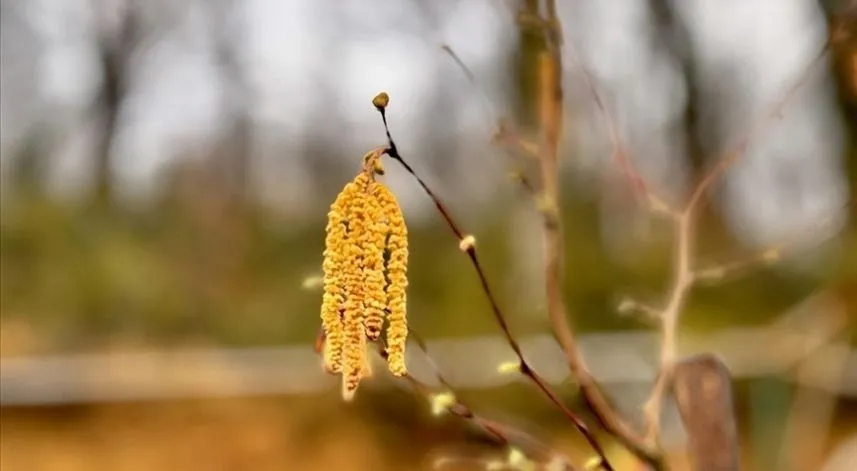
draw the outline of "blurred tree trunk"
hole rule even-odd
[[[112,170],[111,153],[117,131],[120,109],[126,93],[128,77],[128,60],[139,39],[140,22],[139,13],[135,2],[128,2],[125,9],[121,11],[121,17],[115,30],[103,25],[98,44],[102,78],[101,89],[97,99],[96,105],[101,117],[101,132],[95,156],[94,185],[94,197],[96,204],[110,205],[113,199]],[[97,9],[97,14],[105,14]]]
[[[429,169],[440,191],[448,196],[450,203],[458,202],[471,195],[472,189],[482,184],[478,179],[484,179],[485,175],[478,171],[479,162],[475,161],[463,162],[460,154],[459,135],[457,129],[456,102],[447,98],[453,95],[449,82],[441,80],[436,83],[431,93],[431,98],[427,114],[428,118],[425,127],[421,130],[427,141],[434,143],[428,150],[426,165]]]
[[[681,123],[686,144],[686,153],[687,161],[691,168],[692,181],[698,181],[705,171],[710,150],[704,147],[705,138],[702,123],[703,95],[701,87],[699,66],[692,49],[690,33],[677,12],[672,0],[649,0],[649,5],[653,20],[653,28],[655,32],[655,43],[679,66],[686,93],[686,101]]]
[[[846,131],[846,156],[847,176],[850,187],[850,213],[852,221],[857,220],[857,2],[850,0],[821,0],[821,5],[825,9],[832,54],[832,74],[836,84],[838,98],[837,102],[841,112],[845,119]]]
[[[42,194],[44,179],[46,171],[46,160],[50,153],[51,134],[45,129],[44,125],[38,124],[33,130],[24,137],[24,142],[15,158],[12,170],[12,182],[17,190],[30,194]]]
[[[689,183],[694,186],[703,179],[705,175],[721,156],[724,147],[730,145],[728,142],[714,142],[718,138],[725,138],[726,134],[716,131],[721,123],[717,118],[722,115],[716,95],[722,93],[724,89],[706,89],[705,83],[720,83],[708,77],[703,77],[699,59],[693,48],[690,27],[680,15],[676,0],[647,0],[652,15],[655,46],[664,52],[678,67],[686,94],[684,109],[678,124],[680,135],[684,138],[685,164],[689,166]],[[700,239],[699,244],[717,246],[721,244],[732,245],[732,236],[726,225],[723,214],[718,213],[714,204],[702,204],[698,211],[701,230],[706,232],[709,236]],[[702,196],[706,203],[713,202],[716,198],[716,188]],[[729,83],[724,83],[722,87],[728,87]]]
[[[845,119],[846,131],[845,141],[846,151],[846,177],[850,188],[848,205],[850,223],[848,228],[853,238],[857,232],[857,3],[853,0],[820,0],[821,5],[825,9],[831,43],[833,75],[836,84],[839,107]],[[844,273],[835,289],[846,308],[846,312],[857,312],[857,290],[855,286],[857,279],[848,273],[853,273],[853,268],[845,262]]]
[[[540,17],[539,0],[520,0],[517,17],[518,33],[518,48],[513,57],[513,70],[516,88],[515,113],[519,126],[526,130],[532,130],[537,123],[537,89],[539,85],[538,74],[539,55],[545,46],[545,42],[543,30],[539,25]]]
[[[226,130],[222,135],[215,157],[219,175],[226,186],[231,200],[242,207],[248,198],[250,189],[251,143],[252,124],[249,114],[249,103],[251,92],[242,61],[240,49],[242,35],[246,30],[246,23],[241,21],[242,17],[239,10],[241,3],[233,0],[223,0],[211,3],[212,13],[212,32],[215,58],[221,73],[226,116],[228,121]]]
[[[45,48],[43,39],[34,31],[27,18],[26,5],[21,2],[2,0],[0,4],[0,55],[4,64],[0,72],[0,94],[3,98],[3,112],[16,117],[14,127],[22,131],[23,137],[20,147],[12,146],[17,155],[13,156],[10,182],[14,186],[28,192],[40,192],[42,187],[53,143],[54,132],[51,126],[38,116],[38,81],[33,78],[39,74],[39,63]]]

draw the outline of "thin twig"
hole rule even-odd
[[[673,279],[666,305],[661,314],[661,327],[660,370],[647,400],[643,408],[647,423],[646,430],[646,440],[650,443],[656,442],[659,433],[661,407],[671,379],[676,355],[676,343],[678,323],[685,301],[697,278],[693,265],[693,243],[696,237],[695,226],[702,197],[715,181],[729,169],[746,151],[750,141],[780,116],[784,107],[811,76],[817,66],[826,55],[829,46],[825,44],[813,61],[808,65],[807,69],[767,113],[740,138],[735,148],[724,154],[695,187],[683,210],[674,218],[677,252],[674,260]],[[712,273],[702,271],[703,276]]]
[[[697,184],[684,212],[691,213],[700,200],[702,196],[716,180],[738,160],[746,151],[752,139],[760,134],[776,120],[782,117],[782,113],[784,108],[811,77],[819,65],[825,58],[829,49],[829,42],[825,44],[800,76],[785,93],[754,125],[750,126],[732,150],[723,155],[717,162],[714,167],[703,176],[701,181]]]
[[[641,459],[657,468],[661,466],[660,450],[646,446],[644,440],[615,410],[590,373],[582,356],[577,349],[573,334],[565,319],[565,305],[561,304],[548,310],[553,322],[553,330],[564,352],[572,373],[588,406],[604,429]],[[615,123],[604,105],[599,93],[587,71],[582,69],[588,86],[607,123],[613,145],[614,160],[619,162],[635,188],[649,192],[642,179],[628,160]],[[508,125],[508,120],[502,120],[494,141],[502,144],[504,148],[531,158],[541,159],[540,149],[522,140]],[[515,172],[516,176],[521,176],[520,182],[527,192],[536,198],[541,207],[547,232],[561,224],[558,215],[550,216],[552,208],[549,198],[539,197],[536,187],[519,172]],[[443,49],[449,54],[475,87],[473,74],[448,45]],[[555,243],[548,247],[559,247],[559,254],[555,249],[551,254],[546,254],[546,258],[561,259],[561,244]],[[561,283],[551,282],[553,293],[559,293]],[[659,199],[650,196],[650,202],[653,206]],[[546,22],[540,22],[542,28],[549,26]],[[549,175],[555,175],[555,171],[549,171]],[[556,294],[548,296],[556,298]]]
[[[769,249],[759,253],[755,254],[751,257],[727,262],[703,269],[697,269],[695,276],[696,281],[700,283],[714,283],[721,282],[729,278],[753,268],[767,265],[775,261],[780,257],[778,249]]]
[[[649,397],[643,408],[647,423],[645,438],[648,443],[655,444],[659,434],[659,428],[662,399],[668,388],[671,377],[676,355],[676,343],[678,322],[686,300],[694,281],[691,263],[693,238],[691,226],[692,222],[688,214],[684,213],[679,216],[675,225],[675,234],[677,247],[674,266],[673,281],[666,306],[661,313],[660,369]]]
[[[767,248],[748,257],[727,262],[701,269],[695,270],[694,278],[696,282],[721,282],[756,267],[774,263],[781,259],[785,251],[804,250],[814,238],[818,242],[817,235],[826,231],[836,222],[836,216],[839,211],[834,211],[825,217],[801,228],[779,242]],[[847,207],[847,202],[840,210],[845,211]]]
[[[640,174],[633,163],[627,148],[621,138],[618,123],[607,108],[605,101],[602,97],[591,73],[582,63],[575,48],[571,46],[567,48],[573,62],[578,65],[578,70],[600,114],[607,129],[611,147],[611,160],[618,165],[637,194],[646,197],[650,205],[664,208],[667,204],[656,193]]]
[[[573,466],[567,457],[526,432],[506,424],[481,416],[463,402],[455,395],[449,382],[441,373],[434,363],[429,361],[433,374],[445,390],[440,392],[408,373],[403,378],[413,390],[441,409],[433,412],[444,411],[472,425],[483,433],[498,445],[518,449],[529,459],[539,464],[562,463],[562,468],[556,468],[565,471],[575,471],[579,468]],[[321,354],[325,340],[325,335],[322,329],[316,338],[315,347],[316,353]],[[415,339],[418,346],[429,357],[424,341],[410,328],[410,336]],[[385,348],[379,348],[378,353],[382,359],[386,360],[387,354]]]
[[[600,458],[602,467],[608,471],[615,469],[610,464],[602,447],[588,427],[559,397],[548,384],[530,365],[525,358],[521,347],[513,335],[506,319],[490,287],[487,277],[478,257],[476,245],[470,236],[466,236],[452,218],[449,212],[437,196],[402,157],[391,135],[386,118],[386,106],[376,106],[382,117],[389,146],[386,150],[386,154],[401,164],[417,181],[435,205],[459,242],[459,248],[466,253],[478,276],[482,289],[488,300],[494,317],[500,328],[507,342],[514,352],[519,362],[519,370],[526,377],[569,419]]]
[[[451,46],[444,44],[440,47],[452,60],[465,76],[470,84],[482,98],[485,104],[486,112],[492,125],[496,125],[497,129],[492,139],[492,143],[498,144],[512,155],[523,156],[534,159],[539,158],[539,150],[537,145],[524,139],[513,129],[507,116],[498,116],[493,109],[487,94],[477,81],[473,73]],[[514,179],[523,186],[530,195],[535,195],[535,186],[519,167],[512,172]]]
[[[546,292],[548,316],[555,336],[564,353],[565,358],[587,404],[603,427],[638,457],[656,469],[661,469],[663,465],[660,450],[647,444],[618,414],[603,393],[589,371],[579,350],[575,336],[567,320],[568,310],[563,293],[564,261],[564,242],[560,208],[558,178],[558,154],[563,115],[562,107],[561,58],[561,45],[558,33],[561,29],[556,13],[554,1],[548,1],[548,47],[543,53],[540,71],[541,81],[539,102],[542,109],[541,116],[544,141],[541,151],[540,166],[542,185],[542,194],[539,202],[543,216],[544,259]]]

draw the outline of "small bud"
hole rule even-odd
[[[508,462],[511,466],[516,467],[528,461],[526,455],[520,450],[513,447],[509,449]]]
[[[441,393],[435,394],[430,397],[431,413],[435,416],[439,416],[448,410],[448,408],[456,403],[456,399],[453,393],[449,392],[445,392]]]
[[[508,460],[507,465],[515,470],[522,471],[535,471],[537,468],[536,463],[532,461],[520,450],[513,447],[510,450],[507,460]]]
[[[313,290],[319,288],[323,285],[323,277],[317,275],[313,275],[305,278],[302,282],[302,289],[309,290]]]
[[[589,471],[593,471],[598,469],[602,467],[602,459],[598,456],[594,456],[587,460],[584,465],[584,469]]]
[[[536,197],[535,201],[537,209],[546,217],[550,219],[558,218],[559,214],[559,210],[556,201],[552,198],[544,194],[541,194]]]
[[[385,92],[381,92],[373,98],[372,102],[375,107],[380,111],[384,110],[388,106],[389,102],[389,95]]]
[[[771,263],[778,261],[781,257],[780,250],[775,248],[773,248],[766,251],[762,254],[762,260],[766,262]]]
[[[502,374],[506,374],[520,372],[521,368],[520,362],[516,360],[517,361],[510,361],[501,363],[497,368],[497,371]]]
[[[462,252],[466,252],[470,250],[475,247],[476,241],[475,237],[472,235],[467,235],[459,241],[459,248]]]
[[[620,302],[617,307],[617,311],[621,314],[629,314],[637,308],[637,303],[631,299],[627,298],[623,298]]]

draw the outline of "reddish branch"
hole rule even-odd
[[[386,118],[385,107],[377,107],[382,116],[389,145],[385,153],[398,162],[415,178],[434,204],[459,242],[460,246],[467,254],[479,277],[482,289],[488,300],[494,317],[500,327],[507,342],[514,352],[518,360],[520,372],[532,382],[574,425],[600,458],[601,466],[608,471],[614,469],[607,458],[603,448],[588,427],[559,397],[548,384],[530,365],[525,358],[520,345],[513,335],[506,319],[491,289],[484,271],[479,260],[475,244],[463,244],[467,237],[452,218],[448,210],[436,195],[413,169],[401,156],[389,130]]]
[[[436,378],[444,390],[438,391],[415,377],[409,373],[404,376],[404,380],[418,393],[430,401],[440,394],[450,394],[450,402],[443,405],[445,411],[451,415],[469,423],[482,432],[497,445],[513,448],[521,451],[529,460],[542,465],[552,464],[561,466],[556,470],[569,471],[576,471],[580,469],[572,465],[566,456],[560,453],[530,434],[512,426],[481,416],[470,407],[459,399],[454,393],[451,385],[430,360],[429,362]],[[425,354],[429,355],[424,341],[411,329],[410,336]],[[316,353],[321,354],[325,340],[323,330],[317,337],[315,345]],[[386,350],[382,348],[377,351],[381,357],[386,360]]]
[[[508,148],[527,156],[539,158],[542,185],[540,194],[529,183],[526,188],[535,195],[543,216],[545,251],[546,292],[548,300],[548,312],[554,332],[563,351],[572,374],[578,382],[583,396],[603,427],[639,458],[657,469],[664,466],[662,452],[657,445],[661,403],[670,383],[676,354],[677,325],[687,297],[696,281],[717,279],[721,273],[732,272],[748,263],[694,271],[693,263],[694,223],[701,198],[721,175],[745,152],[750,140],[782,113],[782,109],[808,79],[815,67],[826,55],[827,46],[821,51],[806,71],[755,127],[751,127],[731,152],[718,159],[716,165],[698,182],[684,207],[675,208],[668,204],[648,185],[634,166],[619,133],[618,127],[587,70],[580,67],[585,84],[606,124],[612,148],[611,158],[620,168],[632,187],[647,200],[652,211],[669,214],[674,225],[676,243],[672,284],[664,307],[654,310],[661,329],[661,368],[644,409],[648,424],[645,435],[639,434],[616,412],[591,375],[577,347],[575,336],[567,321],[568,311],[562,292],[564,250],[557,178],[557,158],[560,132],[562,127],[561,48],[560,25],[556,17],[554,1],[548,0],[547,20],[539,19],[537,26],[546,32],[546,46],[540,72],[541,83],[539,100],[543,142],[537,153],[504,125],[496,138]],[[758,259],[767,262],[777,258],[779,252],[765,251]],[[464,70],[470,80],[475,80],[449,47],[444,48]],[[571,57],[577,61],[572,49]]]

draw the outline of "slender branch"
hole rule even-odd
[[[779,259],[780,255],[780,250],[776,248],[772,248],[756,254],[751,257],[732,261],[703,269],[696,270],[695,279],[699,282],[719,282],[727,278],[757,266],[767,265]]]
[[[391,135],[386,118],[386,108],[389,98],[383,93],[384,98],[379,99],[382,95],[373,100],[382,117],[389,145],[385,153],[400,164],[415,178],[434,204],[459,242],[459,248],[466,253],[478,276],[483,291],[490,304],[492,313],[504,336],[519,361],[519,370],[526,377],[569,419],[601,459],[601,466],[607,471],[613,470],[602,447],[588,427],[559,397],[542,377],[533,369],[524,356],[521,346],[515,338],[491,288],[484,270],[478,257],[475,240],[472,236],[466,235],[455,222],[447,209],[437,196],[402,157]]]
[[[653,306],[646,304],[630,298],[625,298],[617,305],[617,310],[620,315],[632,315],[636,314],[641,316],[643,321],[650,323],[659,323],[660,319],[661,311]]]
[[[481,416],[457,397],[453,392],[451,384],[441,373],[428,354],[425,342],[410,328],[410,335],[429,360],[429,364],[434,375],[444,390],[438,391],[409,373],[402,377],[412,389],[427,399],[432,405],[433,412],[437,414],[445,412],[473,425],[476,429],[480,430],[496,444],[514,449],[520,450],[528,459],[540,464],[562,465],[556,469],[566,471],[575,471],[579,469],[573,466],[568,458],[528,433],[506,424]],[[316,338],[315,347],[316,353],[321,354],[325,340],[325,335],[322,329]],[[382,359],[386,360],[387,354],[385,348],[379,348],[377,352]]]
[[[659,451],[646,447],[643,440],[614,410],[608,399],[604,396],[577,349],[574,337],[565,319],[565,308],[561,293],[561,283],[554,281],[547,283],[551,290],[547,298],[561,301],[549,309],[554,331],[565,354],[573,376],[578,381],[582,393],[588,405],[604,429],[616,437],[640,458],[659,468]],[[606,108],[591,77],[586,70],[582,68],[585,80],[607,124],[613,147],[613,160],[619,162],[631,182],[637,190],[648,192],[645,184],[628,159],[616,125]],[[547,246],[554,249],[545,257],[554,260],[562,260],[562,235],[554,232],[554,228],[561,228],[555,200],[547,196],[547,191],[539,201],[552,242]],[[500,121],[499,130],[493,139],[507,149],[531,158],[541,159],[541,149],[521,139],[504,121]],[[444,46],[444,50],[462,70],[466,77],[475,85],[475,78],[470,70],[449,46]],[[520,182],[531,195],[538,197],[536,188],[518,172],[514,174],[520,177]],[[547,183],[553,182],[553,194],[557,193],[555,163],[552,168],[547,169]],[[552,126],[553,148],[558,148],[559,126]],[[661,200],[650,195],[650,204],[665,207]],[[551,27],[558,29],[559,25],[541,21],[540,28]],[[557,104],[548,93],[544,98],[549,103]],[[552,272],[557,268],[552,266],[548,269]],[[542,167],[542,179],[546,170]],[[548,118],[552,123],[555,118]]]
[[[492,124],[496,123],[497,129],[492,139],[492,143],[498,144],[513,156],[524,156],[536,160],[539,156],[539,146],[523,138],[509,125],[510,120],[505,117],[500,117],[493,111],[487,94],[477,81],[473,73],[451,46],[445,44],[440,47],[453,61],[455,65],[459,68],[473,87],[482,98],[485,104],[486,111]],[[510,174],[529,194],[534,195],[536,190],[534,185],[524,173],[523,169],[518,168]]]
[[[540,102],[544,143],[540,149],[535,150],[502,126],[495,140],[524,155],[539,158],[543,190],[537,201],[543,216],[545,251],[545,266],[548,312],[555,335],[563,350],[571,371],[579,383],[582,394],[601,425],[639,458],[656,468],[663,467],[663,455],[657,444],[661,406],[664,394],[669,390],[676,354],[676,341],[679,318],[691,289],[697,280],[706,280],[744,267],[742,263],[695,272],[692,266],[695,218],[701,197],[711,186],[746,150],[751,139],[780,115],[785,105],[808,79],[815,67],[825,56],[827,44],[812,62],[807,70],[759,124],[750,128],[732,151],[723,156],[695,187],[683,209],[675,209],[656,194],[633,166],[622,140],[615,120],[609,112],[590,74],[584,67],[580,68],[585,84],[606,124],[612,148],[611,160],[617,163],[635,190],[647,198],[651,211],[670,215],[674,225],[676,245],[672,283],[663,310],[647,309],[648,314],[655,313],[660,320],[662,339],[660,358],[660,371],[644,408],[647,424],[645,436],[641,436],[620,417],[598,387],[577,348],[575,338],[567,320],[567,308],[561,292],[564,260],[557,177],[557,164],[559,137],[562,125],[562,89],[558,77],[561,69],[560,50],[562,46],[554,0],[547,0],[547,20],[538,21],[538,27],[547,32],[546,60],[542,62]],[[447,51],[473,82],[472,73],[447,46]],[[768,251],[760,255],[761,261],[771,261],[773,252]],[[570,48],[572,59],[578,63],[575,52]]]
[[[833,213],[798,230],[778,243],[772,245],[766,249],[745,258],[730,261],[695,271],[694,277],[697,282],[720,282],[727,278],[756,267],[775,263],[788,251],[805,248],[811,236],[816,239],[819,233],[825,233],[836,220],[836,210]],[[847,210],[847,203],[840,209]]]
[[[711,185],[744,154],[752,139],[760,134],[777,119],[781,118],[783,110],[788,103],[795,97],[797,93],[810,78],[822,61],[826,58],[830,43],[825,44],[810,63],[805,70],[778,101],[753,125],[749,127],[745,134],[741,137],[735,147],[720,158],[714,167],[703,176],[701,181],[697,184],[687,204],[685,211],[690,213]]]
[[[563,352],[572,374],[578,382],[582,394],[590,408],[603,427],[639,458],[658,470],[663,467],[660,450],[647,444],[617,413],[590,373],[578,348],[576,339],[567,319],[568,309],[562,292],[564,273],[564,242],[559,198],[558,167],[559,144],[563,117],[561,72],[561,44],[557,32],[561,27],[555,13],[555,3],[551,0],[548,4],[548,23],[552,29],[548,33],[548,47],[543,53],[540,71],[541,86],[539,99],[544,139],[540,157],[540,169],[542,185],[542,194],[539,202],[542,210],[543,224],[545,280],[548,316],[555,336]]]
[[[608,109],[591,73],[582,63],[574,47],[568,47],[569,54],[573,62],[578,65],[578,70],[589,93],[602,117],[607,130],[612,149],[611,154],[611,160],[618,165],[628,181],[638,195],[646,197],[650,205],[657,208],[663,208],[668,206],[664,201],[645,180],[636,168],[621,137],[617,122]]]
[[[678,322],[688,294],[694,282],[694,277],[691,266],[692,222],[688,213],[680,214],[675,225],[677,245],[673,274],[674,278],[666,306],[660,314],[661,324],[660,369],[651,393],[643,408],[647,422],[646,435],[646,441],[653,444],[657,442],[663,397],[671,380],[676,353],[676,343]]]
[[[661,409],[664,398],[669,389],[676,357],[676,344],[678,323],[687,297],[697,279],[693,266],[693,252],[692,245],[695,239],[695,222],[702,197],[715,181],[743,155],[752,139],[780,116],[785,106],[809,78],[816,67],[826,55],[829,45],[825,45],[799,78],[762,118],[756,125],[750,127],[746,134],[740,139],[736,147],[721,157],[712,169],[706,173],[694,189],[683,210],[674,218],[676,243],[677,248],[673,271],[673,279],[666,305],[661,314],[661,327],[660,370],[649,396],[643,408],[647,424],[646,429],[646,440],[650,443],[656,442],[659,434]],[[715,272],[707,271],[700,271],[704,277],[709,278]]]

